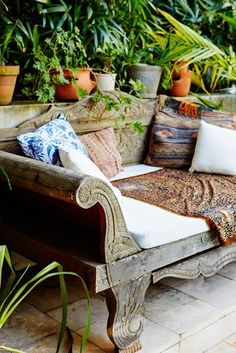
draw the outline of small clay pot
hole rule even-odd
[[[187,96],[189,93],[191,85],[191,72],[186,64],[187,63],[178,63],[179,69],[178,71],[176,70],[173,71],[172,85],[171,88],[168,93],[172,96],[181,97]]]
[[[19,66],[14,66],[0,65],[0,105],[7,105],[11,103],[15,87],[17,76],[19,74],[20,68]]]
[[[169,91],[169,95],[179,97],[183,97],[188,95],[190,90],[191,84],[191,73],[190,71],[188,72],[180,78],[176,80],[172,80],[172,86],[170,90]]]

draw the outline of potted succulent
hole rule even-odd
[[[0,37],[0,105],[6,105],[11,103],[16,83],[16,80],[19,73],[20,69],[19,65],[8,65],[9,60],[10,56],[10,45],[14,40],[13,34],[14,30],[14,27],[6,27],[5,31]]]
[[[115,88],[116,77],[117,75],[115,72],[115,61],[118,57],[120,53],[120,50],[108,43],[104,43],[99,47],[98,47],[94,55],[93,59],[95,70],[94,68],[94,73],[96,80],[97,84],[97,88],[101,91],[113,91]]]
[[[33,66],[36,72],[36,95],[41,102],[53,101],[53,99],[75,101],[90,93],[96,86],[96,82],[92,79],[91,70],[87,65],[86,54],[84,47],[82,43],[80,33],[78,28],[74,27],[73,31],[66,31],[61,28],[57,29],[51,37],[45,39],[43,49],[39,46],[34,55],[34,64]]]

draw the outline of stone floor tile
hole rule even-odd
[[[47,337],[34,344],[28,349],[27,348],[27,353],[55,353],[57,345],[58,335],[59,334],[55,335],[55,334]],[[62,342],[60,346],[59,353],[68,353],[72,345],[72,341],[70,335],[65,334]]]
[[[101,320],[94,322],[91,324],[91,328],[89,338],[90,341],[95,344],[106,352],[113,352],[114,346],[107,334],[107,319],[105,320]],[[84,331],[84,327],[75,332],[79,334],[80,335],[82,335]]]
[[[85,326],[87,315],[87,299],[82,299],[80,300],[68,305],[68,324],[69,328],[75,331]],[[103,320],[107,319],[108,315],[108,311],[106,306],[105,297],[101,295],[97,295],[91,298],[91,321],[92,323]],[[47,313],[49,316],[58,321],[60,321],[61,313],[61,308],[54,310]]]
[[[55,349],[57,342],[57,336],[53,335],[48,337],[43,340],[37,346],[30,348],[32,349],[27,350],[27,353],[55,353]],[[88,341],[87,340],[85,347],[83,351],[83,353],[104,353],[104,351],[100,349],[100,348]],[[81,336],[77,335],[78,334],[73,334],[72,353],[80,353]],[[69,350],[71,346],[71,341],[66,338],[63,342],[59,351],[59,353],[69,353]]]
[[[100,348],[97,346],[93,344],[89,341],[87,341],[85,347],[83,351],[83,353],[104,353],[104,351]],[[73,334],[73,341],[72,352],[75,353],[80,353],[80,350],[81,336],[77,335],[78,334]],[[108,352],[111,353],[113,352]]]
[[[236,348],[236,331],[234,334],[230,336],[225,339],[225,342],[232,346]]]
[[[179,349],[179,344],[175,345],[172,347],[162,352],[165,353],[179,353],[180,352]],[[146,353],[148,353],[147,351]]]
[[[218,319],[221,315],[220,311],[213,306],[195,299],[194,297],[186,294],[173,288],[162,286],[156,292],[156,296],[154,296],[154,292],[152,291],[152,295],[150,299],[147,292],[145,312],[144,314],[146,318],[165,327],[170,330],[185,337],[197,330],[197,331],[208,325]]]
[[[144,331],[141,337],[141,341],[143,345],[143,347],[141,351],[140,349],[140,353],[159,353],[175,345],[179,342],[180,338],[180,336],[174,333],[162,326],[158,324],[152,322],[148,320],[147,319],[144,327]]]
[[[55,309],[61,307],[60,287],[59,283],[59,279],[56,277],[45,281],[39,286],[34,289],[26,298],[26,302],[33,305],[41,311],[41,312],[46,313]],[[79,280],[71,278],[70,276],[66,277],[66,281],[68,293],[68,302],[71,303],[85,297],[85,293]],[[47,300],[44,299],[47,298]]]
[[[5,325],[0,331],[0,343],[6,342],[4,343],[13,348],[17,348],[23,350],[29,347],[34,343],[40,342],[41,340],[50,335],[57,333],[59,329],[59,323],[53,320],[46,315],[40,312],[32,306],[26,303],[22,303],[18,308],[12,316],[8,320]]]
[[[163,284],[167,286],[174,287],[186,281],[186,279],[176,278],[172,277],[168,277],[163,279],[158,283]]]
[[[236,281],[236,262],[232,262],[221,269],[218,274],[222,275],[223,276]]]
[[[236,309],[236,303],[235,299],[236,295],[236,282],[217,274],[212,277],[208,278],[204,278],[201,276],[194,280],[187,281],[176,286],[175,288],[187,294],[194,296],[200,300],[204,301],[210,304],[215,306],[220,309],[225,309],[229,308],[231,312]]]
[[[204,352],[205,353],[236,353],[236,348],[233,347],[227,344],[227,343],[222,342],[220,343],[214,347]]]
[[[179,335],[176,334],[163,327],[148,320],[145,320],[144,331],[141,336],[141,340],[143,348],[138,352],[143,353],[159,353],[168,348],[174,345],[179,342]],[[91,327],[91,332],[89,338],[90,341],[98,346],[102,349],[107,353],[113,353],[114,346],[108,337],[106,330],[107,321],[99,321],[92,324]],[[82,328],[76,332],[81,335],[83,332]]]
[[[223,317],[207,327],[180,341],[180,353],[199,353],[204,352],[213,347],[222,341],[223,341],[229,336],[235,332],[236,324],[236,312],[234,312]]]

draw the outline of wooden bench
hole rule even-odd
[[[45,264],[52,260],[56,260],[62,263],[65,269],[75,271],[83,277],[90,291],[94,293],[105,291],[109,313],[108,326],[108,334],[115,346],[115,352],[132,353],[141,348],[140,337],[143,330],[143,319],[140,313],[144,303],[145,292],[151,282],[157,282],[164,277],[195,278],[200,275],[211,276],[228,263],[236,260],[236,244],[225,247],[220,246],[215,232],[211,231],[190,236],[183,239],[146,250],[141,249],[135,242],[127,229],[119,203],[110,187],[97,179],[68,170],[61,167],[49,165],[21,156],[14,136],[30,131],[54,118],[59,112],[63,112],[78,134],[98,130],[104,127],[114,126],[118,113],[105,111],[102,102],[94,105],[89,97],[83,101],[66,106],[53,105],[45,112],[18,124],[0,130],[0,163],[8,173],[13,189],[10,193],[2,177],[1,182],[1,222],[0,235],[1,243],[41,264]],[[116,130],[117,141],[124,165],[141,163],[147,151],[150,125],[156,101],[137,100],[135,104],[125,109],[126,120],[121,129]],[[144,135],[139,135],[124,125],[138,119],[143,123],[145,130]]]

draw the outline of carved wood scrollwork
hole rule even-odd
[[[113,287],[113,282],[110,267],[113,261],[123,258],[138,252],[141,250],[130,236],[126,227],[122,212],[118,201],[112,189],[106,183],[94,178],[88,177],[81,182],[76,194],[76,199],[79,205],[84,208],[90,208],[98,202],[102,205],[105,214],[106,228],[105,235],[103,239],[103,252],[104,260],[107,264],[107,277],[109,289],[105,291],[107,300],[107,304],[109,312],[108,327],[108,334],[115,345],[115,353],[134,353],[142,348],[139,338],[143,330],[143,318],[138,315],[144,303],[145,292],[151,280],[151,274],[148,274],[138,279],[132,280],[117,286]]]
[[[185,261],[179,264],[174,266],[170,266],[156,271],[152,274],[153,283],[155,283],[162,279],[166,277],[172,277],[188,279],[193,279],[199,277],[201,274],[205,277],[209,277],[217,273],[220,269],[226,265],[231,262],[236,261],[236,243],[226,247],[221,247],[211,251],[206,255],[201,255],[194,258],[190,260]]]
[[[107,331],[110,338],[116,347],[115,352],[118,353],[133,353],[142,348],[139,338],[143,330],[144,320],[143,316],[140,314],[144,305],[144,297],[151,280],[151,274],[147,274],[139,278],[132,280],[110,289],[105,292],[106,294],[107,304],[109,311],[108,327]]]
[[[152,114],[154,108],[155,102],[150,102],[133,97],[126,94],[127,96],[132,97],[132,104],[128,107],[123,107],[119,99],[119,93],[110,92],[106,94],[119,103],[119,108],[118,110],[114,108],[110,110],[106,110],[104,102],[100,101],[99,100],[96,104],[93,100],[91,95],[82,100],[72,104],[59,105],[53,104],[50,107],[47,112],[46,112],[28,120],[18,125],[17,128],[35,128],[40,126],[51,120],[59,113],[63,113],[66,117],[69,122],[73,123],[77,123],[98,122],[104,120],[112,121],[116,120],[121,113],[124,113],[128,120],[137,120],[145,118],[148,115]],[[122,95],[126,95],[123,92]]]
[[[88,177],[83,180],[78,189],[76,195],[76,199],[79,205],[84,208],[90,208],[98,202],[102,205],[105,214],[106,228],[103,247],[104,247],[103,254],[105,263],[110,263],[127,256],[131,255],[140,251],[139,247],[129,235],[123,216],[119,203],[113,191],[107,184],[95,178]]]

